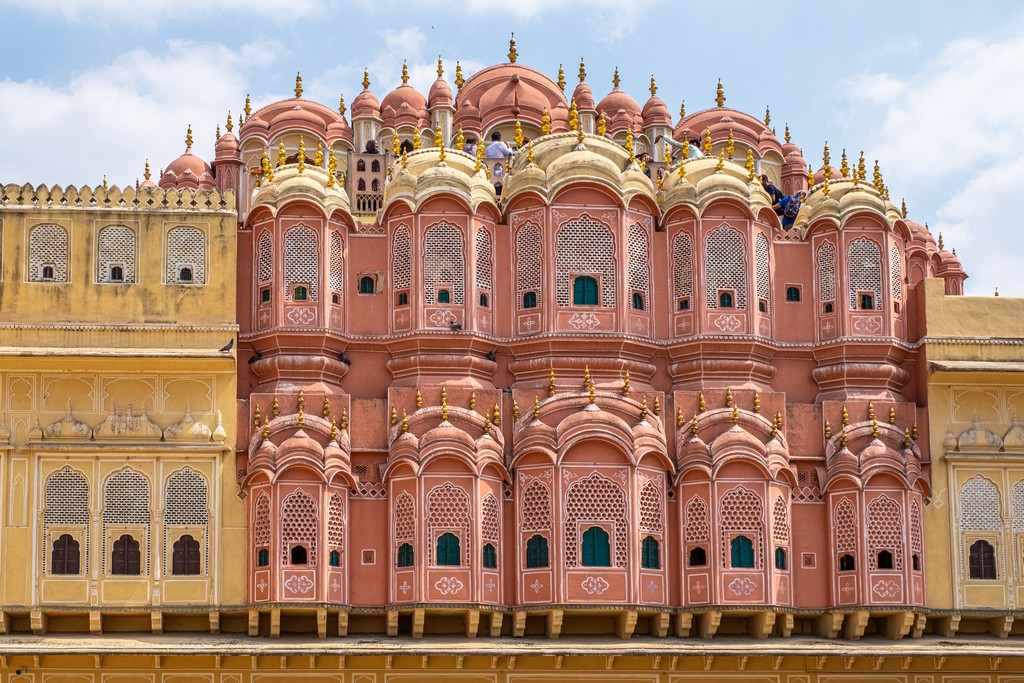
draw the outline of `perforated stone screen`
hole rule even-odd
[[[999,531],[1002,526],[1000,512],[1000,504],[998,490],[995,484],[981,476],[977,475],[963,484],[960,490],[959,498],[960,506],[960,529],[966,531]]]
[[[273,242],[272,237],[269,231],[263,230],[258,238],[258,278],[259,284],[267,284],[271,283],[273,276]]]
[[[427,517],[429,541],[428,554],[430,564],[435,564],[435,552],[434,541],[437,534],[449,531],[454,532],[460,539],[462,547],[462,565],[466,565],[471,554],[471,546],[469,532],[471,524],[469,495],[461,488],[450,483],[446,483],[435,487],[427,495]]]
[[[613,236],[608,228],[587,215],[583,215],[577,219],[566,222],[559,228],[556,241],[557,245],[556,294],[559,306],[572,305],[572,274],[599,275],[601,286],[601,302],[603,307],[611,308],[615,306],[616,296],[615,265],[615,252]]]
[[[330,495],[329,502],[328,541],[328,546],[332,549],[340,550],[343,548],[345,516],[345,501],[339,493],[335,492]]]
[[[551,528],[551,496],[548,487],[539,481],[533,481],[525,487],[522,496],[522,505],[521,522],[523,531],[545,530]]]
[[[856,552],[857,516],[853,504],[845,498],[836,505],[834,513],[834,518],[837,552]]]
[[[137,539],[141,544],[145,561],[145,574],[149,575],[149,541],[151,537],[150,492],[150,482],[142,475],[130,469],[123,469],[109,476],[104,484],[103,536],[105,544],[109,545],[113,540],[107,538],[107,526],[112,525],[137,525],[145,527],[145,538]],[[110,556],[105,547],[103,565],[105,571]]]
[[[654,481],[648,481],[642,488],[640,494],[640,526],[643,531],[658,532],[663,532],[663,509],[661,492]]]
[[[281,522],[282,544],[282,564],[288,564],[290,557],[290,550],[293,545],[303,545],[307,550],[307,564],[314,567],[317,563],[318,533],[318,507],[313,497],[301,490],[296,490],[288,495],[282,503]]]
[[[271,508],[269,495],[265,492],[261,492],[256,499],[254,508],[253,531],[253,539],[256,547],[265,547],[269,546],[271,538],[270,519],[270,508]]]
[[[858,306],[858,292],[872,292],[874,296],[874,308],[879,311],[882,307],[881,300],[881,258],[878,244],[870,240],[861,238],[851,243],[848,252],[849,295],[851,309],[856,310]]]
[[[206,242],[205,233],[196,227],[180,226],[169,230],[167,236],[166,279],[168,283],[197,284],[206,284]],[[182,268],[190,268],[192,275],[192,280],[184,280],[180,277]]]
[[[136,235],[134,230],[125,226],[108,226],[99,230],[97,240],[97,253],[98,257],[97,278],[99,282],[105,283],[114,281],[128,283],[135,283],[136,261]],[[120,280],[112,280],[111,275],[111,269],[114,265],[122,268],[122,275]]]
[[[868,529],[869,569],[877,569],[877,554],[882,550],[887,550],[893,554],[895,570],[902,570],[904,550],[902,509],[900,504],[887,496],[883,495],[871,502],[868,506]]]
[[[88,572],[90,554],[89,523],[89,507],[88,484],[85,476],[69,467],[65,467],[49,476],[46,482],[44,495],[45,503],[43,514],[43,541],[41,549],[42,572],[46,573],[50,557],[48,544],[49,536],[49,526],[54,525],[82,525],[85,535],[85,542],[81,555],[85,559],[84,570]]]
[[[492,260],[491,237],[489,231],[483,228],[479,228],[476,233],[475,254],[475,277],[477,289],[492,290],[492,270],[491,266]]]
[[[484,539],[496,541],[500,539],[500,518],[498,501],[493,494],[488,493],[484,498],[482,504],[481,523],[482,535]]]
[[[410,289],[411,280],[410,231],[404,226],[399,226],[395,232],[392,247],[392,282],[395,290]]]
[[[649,300],[649,259],[648,238],[645,230],[638,224],[634,224],[629,228],[628,237],[628,268],[629,286],[632,292],[642,292],[645,303]],[[629,307],[633,307],[632,295],[628,299]]]
[[[694,495],[688,502],[686,506],[684,527],[685,533],[685,538],[687,542],[704,542],[708,541],[710,537],[709,530],[709,516],[707,503],[700,497]]]
[[[755,239],[755,269],[757,293],[758,298],[765,301],[768,309],[770,312],[771,300],[769,246],[767,238],[763,234],[759,233]]]
[[[890,249],[890,274],[891,290],[893,301],[902,301],[903,282],[900,251],[897,245],[893,244]]]
[[[527,223],[516,232],[516,249],[518,308],[522,309],[522,297],[524,292],[533,291],[537,293],[538,302],[541,298],[542,277],[541,272],[541,235],[539,227],[531,223]]]
[[[27,280],[32,281],[68,282],[68,263],[69,246],[67,229],[57,225],[37,225],[29,231],[28,265]],[[43,278],[43,267],[53,267],[52,277]]]
[[[285,296],[286,300],[292,300],[294,294],[293,289],[295,285],[301,285],[307,287],[308,301],[318,301],[318,296],[320,255],[319,255],[317,234],[310,228],[302,225],[298,225],[288,230],[284,237],[284,276]]]
[[[773,505],[773,536],[776,541],[784,544],[789,542],[790,534],[788,506],[782,496],[777,496]]]
[[[395,536],[396,540],[410,540],[414,538],[415,526],[414,508],[415,509],[413,498],[407,492],[403,492],[397,498],[395,505]]]
[[[343,250],[341,234],[337,231],[332,231],[330,238],[329,279],[329,286],[332,291],[341,292],[343,283]]]
[[[832,243],[825,241],[818,247],[818,290],[821,303],[830,302],[835,302],[836,298],[836,249]]]
[[[722,532],[722,565],[727,566],[727,556],[730,546],[730,532],[739,532],[754,536],[755,560],[757,568],[763,567],[764,526],[763,504],[761,498],[751,490],[738,486],[725,493],[722,497],[720,506],[721,512],[719,521]]]
[[[718,308],[720,290],[732,290],[734,294],[734,305],[736,309],[745,310],[747,306],[746,262],[743,239],[739,232],[730,227],[723,225],[710,233],[706,240],[705,264],[706,282],[706,306],[711,309]]]
[[[628,559],[628,540],[627,505],[625,493],[611,480],[595,473],[574,483],[566,491],[564,532],[565,536],[565,553],[566,565],[572,567],[579,566],[580,540],[581,526],[594,523],[611,523],[614,528],[614,567],[626,567]]]
[[[677,299],[692,296],[693,286],[693,267],[692,238],[688,233],[680,231],[674,236],[672,245],[673,251],[673,278],[674,294]]]
[[[923,547],[922,540],[922,517],[920,504],[916,500],[911,504],[910,526],[911,552],[921,552]]]
[[[435,284],[446,283],[451,285],[451,303],[455,305],[463,305],[465,292],[465,263],[463,234],[457,227],[442,222],[429,229],[424,238],[424,291],[426,303],[435,304]]]

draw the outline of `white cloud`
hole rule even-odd
[[[143,4],[137,0],[0,0],[0,6],[6,5],[23,9],[36,13],[57,14],[69,22],[86,22],[104,24],[123,23],[142,24],[150,26],[165,18],[194,18],[218,14],[233,14],[244,13],[271,16],[277,21],[295,20],[317,14],[326,9],[323,0],[290,0],[286,12],[282,11],[280,5],[273,3],[252,2],[244,0],[147,0]]]
[[[151,158],[153,174],[182,153],[186,125],[193,124],[196,153],[209,161],[213,154],[215,123],[224,121],[229,108],[238,116],[247,87],[248,71],[267,67],[280,47],[247,45],[235,51],[222,45],[170,40],[161,53],[138,49],[125,53],[109,64],[81,72],[62,84],[7,80],[0,81],[0,128],[9,140],[19,141],[22,153],[0,156],[0,182],[97,184],[105,173],[112,184],[126,185],[141,175],[145,158]]]

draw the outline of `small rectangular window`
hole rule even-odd
[[[260,303],[269,303],[271,300],[271,291],[269,287],[265,287],[260,289]]]
[[[797,286],[790,286],[786,287],[786,302],[801,302],[801,289]]]
[[[689,298],[683,298],[679,300],[678,307],[680,311],[685,311],[690,309],[690,302]]]
[[[399,292],[396,297],[396,306],[404,306],[408,305],[408,292]]]

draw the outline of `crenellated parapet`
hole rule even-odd
[[[48,186],[43,184],[37,186],[8,184],[0,187],[0,208],[56,209],[121,209],[191,211],[232,211],[236,208],[234,191],[175,189],[166,190],[155,187],[82,186],[78,188],[72,185],[64,188],[59,185]]]

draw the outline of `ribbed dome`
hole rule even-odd
[[[578,110],[595,110],[595,101],[590,87],[585,82],[581,82],[573,91],[572,99],[576,102]]]
[[[238,141],[231,132],[223,134],[217,142],[215,148],[215,159],[221,159],[236,158],[238,155]]]
[[[211,167],[202,159],[191,152],[191,147],[187,147],[183,154],[166,167],[161,176],[158,185],[164,189],[213,189],[215,185]]]
[[[641,113],[641,109],[638,103],[633,98],[616,86],[612,91],[601,100],[597,105],[597,111],[605,113],[606,117],[610,118],[620,111],[624,111],[632,118]]]
[[[300,103],[294,106],[278,114],[271,120],[270,127],[273,129],[303,127],[308,129],[312,132],[326,134],[326,125],[324,121],[321,117],[306,109]]]
[[[380,118],[380,103],[374,94],[367,88],[360,92],[354,100],[351,106],[352,114],[353,118],[361,118],[365,117]]]
[[[454,124],[456,128],[460,125],[467,130],[490,127],[498,123],[518,118],[525,122],[540,126],[544,108],[550,112],[559,105],[565,105],[565,96],[554,81],[539,71],[517,64],[505,64],[487,68],[472,75],[464,84],[456,96],[456,114]],[[481,126],[472,125],[477,111],[481,121]]]
[[[388,94],[381,103],[381,115],[386,126],[409,125],[418,126],[422,121],[426,108],[426,100],[420,92],[408,84],[403,84]]]
[[[429,107],[442,106],[450,106],[453,100],[451,88],[443,78],[439,76],[437,80],[432,84],[428,94],[428,101]]]
[[[672,122],[672,118],[671,113],[666,103],[660,98],[653,94],[645,104],[642,111],[642,115],[645,126],[656,125],[665,125],[670,126]]]

